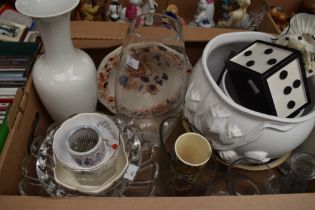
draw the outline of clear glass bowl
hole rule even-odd
[[[158,163],[154,160],[155,148],[150,146],[140,138],[140,134],[136,131],[126,126],[123,120],[116,119],[117,125],[122,129],[122,133],[125,145],[125,149],[128,159],[128,166],[126,172],[109,187],[100,192],[96,193],[91,192],[85,193],[78,190],[73,190],[65,187],[57,182],[54,171],[56,164],[53,157],[53,151],[52,146],[54,133],[58,129],[59,125],[55,124],[48,128],[46,137],[38,138],[34,139],[31,145],[31,154],[24,158],[21,168],[23,177],[19,183],[19,191],[21,195],[36,195],[57,197],[74,196],[152,196],[155,191],[155,180],[158,175],[159,167]]]

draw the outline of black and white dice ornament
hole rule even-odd
[[[304,107],[310,103],[310,95],[306,80],[305,72],[301,52],[298,50],[267,42],[257,40],[233,57],[226,61],[226,66],[239,101],[241,105],[247,108],[263,113],[280,117],[292,117],[301,111]]]

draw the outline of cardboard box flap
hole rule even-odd
[[[118,40],[123,40],[127,32],[128,26],[128,24],[126,23],[103,22],[96,21],[71,21],[70,27],[71,29],[72,39],[97,39]]]
[[[17,190],[17,184],[21,177],[21,163],[22,159],[26,156],[28,150],[31,142],[35,136],[41,136],[46,135],[46,130],[48,126],[52,124],[52,121],[41,103],[31,79],[31,76],[24,89],[24,94],[23,94],[21,103],[18,106],[18,110],[16,118],[10,131],[8,135],[0,157],[0,180],[5,180],[0,187],[0,194],[12,195],[16,194]]]
[[[185,41],[190,42],[207,42],[216,36],[220,34],[232,32],[241,31],[239,30],[223,28],[207,28],[188,26],[184,26],[183,29],[184,33],[184,37]]]
[[[314,195],[310,194],[295,194],[290,195],[276,195],[254,196],[221,196],[199,197],[146,197],[141,198],[137,197],[128,198],[92,197],[80,197],[56,199],[42,197],[24,196],[0,196],[0,202],[2,207],[7,210],[24,209],[40,210],[71,209],[77,209],[81,210],[85,209],[104,210],[102,209],[111,210],[147,210],[212,210],[220,210],[235,209],[239,210],[244,209],[275,210],[309,210],[314,209]]]
[[[71,33],[72,39],[89,40],[120,40],[120,41],[124,40],[126,34],[128,29],[128,23],[107,22],[93,21],[71,21]],[[218,35],[223,33],[239,31],[240,30],[236,30],[224,28],[210,28],[212,29],[207,28],[188,26],[184,26],[183,29],[184,37],[185,41],[192,42],[199,42],[208,41],[214,37]]]

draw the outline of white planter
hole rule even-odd
[[[253,32],[234,32],[220,35],[211,40],[206,47],[201,58],[194,68],[191,80],[186,95],[184,111],[185,117],[203,133],[211,142],[213,147],[225,161],[231,162],[240,157],[251,157],[266,162],[273,158],[281,156],[293,150],[301,144],[308,136],[314,127],[315,121],[315,112],[312,110],[307,114],[301,117],[291,118],[281,118],[256,112],[243,107],[234,102],[232,99],[225,95],[216,83],[220,73],[223,69],[224,63],[232,49],[236,51],[242,49],[246,45],[258,39],[266,41],[270,41],[273,37],[265,33]],[[312,97],[313,99],[315,94],[314,87],[310,87]]]
[[[34,65],[32,74],[35,87],[39,95],[42,102],[49,113],[54,120],[60,122],[74,114],[84,112],[92,112],[96,111],[97,95],[96,70],[94,63],[86,53],[73,47],[70,34],[70,13],[78,4],[80,0],[61,0],[57,1],[47,0],[16,0],[16,7],[18,11],[25,15],[37,18],[41,36],[45,49],[45,53],[37,59]]]

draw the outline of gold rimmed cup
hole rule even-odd
[[[175,156],[174,165],[177,171],[184,174],[193,175],[197,173],[202,170],[205,165],[209,160],[211,156],[212,152],[211,146],[209,142],[206,138],[199,134],[191,132],[183,134],[177,138],[174,147]]]
[[[180,196],[187,195],[193,191],[195,187],[195,177],[203,170],[210,159],[212,153],[212,149],[210,144],[208,140],[204,137],[197,133],[190,132],[180,135],[175,141],[173,154],[171,154],[171,167],[173,190],[173,194]]]

